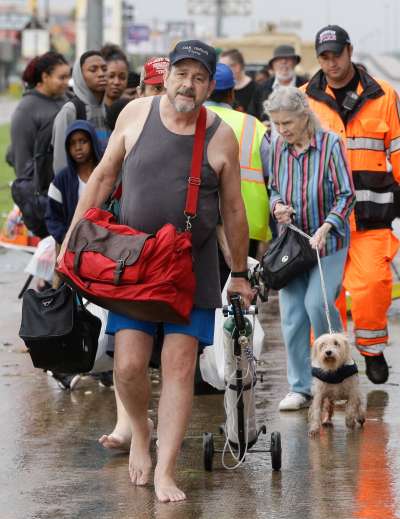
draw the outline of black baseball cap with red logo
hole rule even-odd
[[[346,30],[337,25],[328,25],[319,30],[316,36],[315,45],[317,56],[321,55],[324,52],[333,52],[336,54],[341,54],[345,46],[351,43],[349,35]]]

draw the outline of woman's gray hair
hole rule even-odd
[[[263,104],[264,109],[268,116],[276,112],[283,111],[291,112],[299,116],[303,115],[308,116],[308,129],[311,135],[321,128],[320,122],[310,107],[306,95],[296,87],[290,86],[285,87],[283,86],[276,89]]]

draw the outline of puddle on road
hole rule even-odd
[[[307,435],[307,411],[281,414],[277,411],[279,400],[287,393],[285,355],[280,336],[277,298],[273,296],[260,317],[266,332],[263,354],[259,366],[260,380],[257,385],[256,408],[258,425],[267,424],[267,437],[261,437],[257,446],[262,447],[272,431],[280,431],[282,435],[283,461],[281,473],[273,473],[269,453],[255,453],[248,456],[244,465],[234,471],[225,470],[221,464],[220,454],[215,454],[213,472],[205,472],[203,462],[202,434],[208,430],[224,443],[218,429],[224,420],[223,395],[195,396],[193,415],[179,462],[178,482],[189,496],[188,502],[166,505],[156,503],[153,488],[134,488],[128,480],[128,458],[126,454],[109,453],[96,442],[102,434],[112,432],[115,416],[114,392],[107,388],[102,388],[90,377],[85,377],[72,393],[60,390],[53,379],[38,370],[33,370],[28,355],[15,355],[8,346],[0,349],[3,373],[0,377],[0,448],[2,467],[0,474],[0,518],[11,519],[249,519],[393,519],[400,516],[400,458],[399,454],[400,434],[400,350],[395,346],[388,348],[388,360],[392,366],[389,383],[377,389],[361,374],[362,390],[367,402],[367,420],[364,430],[346,431],[343,408],[336,410],[333,429],[323,431],[319,439],[310,440]],[[158,372],[154,372],[150,414],[155,420],[160,390]],[[395,317],[391,319],[393,341],[398,343],[400,326]]]

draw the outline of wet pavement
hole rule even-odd
[[[263,308],[261,319],[266,332],[263,355],[258,368],[260,379],[257,385],[256,399],[258,424],[267,424],[268,435],[259,439],[258,448],[273,430],[282,433],[283,456],[281,472],[272,472],[269,454],[256,453],[248,456],[244,465],[232,472],[222,468],[219,455],[214,456],[214,472],[204,472],[201,434],[208,430],[219,436],[219,426],[225,420],[222,395],[196,396],[192,419],[180,460],[178,481],[189,497],[188,501],[175,504],[160,504],[156,502],[153,488],[135,488],[128,482],[127,455],[107,452],[96,441],[101,434],[112,430],[115,416],[113,391],[99,386],[93,378],[85,377],[73,392],[62,391],[51,378],[33,367],[17,335],[20,318],[20,304],[16,297],[25,279],[22,270],[28,260],[28,254],[0,250],[0,292],[2,301],[0,323],[0,519],[227,519],[246,518],[271,519],[400,519],[400,300],[393,304],[390,314],[391,341],[386,356],[391,367],[389,382],[381,386],[374,386],[365,377],[363,360],[354,352],[361,374],[362,391],[367,401],[367,419],[364,429],[348,432],[344,424],[343,410],[339,408],[334,417],[334,428],[323,432],[319,439],[311,440],[307,437],[307,412],[281,413],[277,411],[278,402],[286,394],[285,355],[280,333],[277,300],[274,296]],[[151,409],[156,408],[160,389],[158,380],[154,377]]]

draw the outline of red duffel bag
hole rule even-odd
[[[61,277],[89,300],[105,308],[134,318],[156,322],[187,323],[192,309],[196,284],[192,261],[192,240],[190,220],[196,216],[206,125],[206,110],[202,107],[197,121],[192,159],[191,175],[188,180],[188,190],[185,211],[187,222],[187,229],[181,233],[171,224],[166,224],[153,236],[117,223],[112,213],[96,208],[89,209],[73,230],[65,253],[57,269]]]

